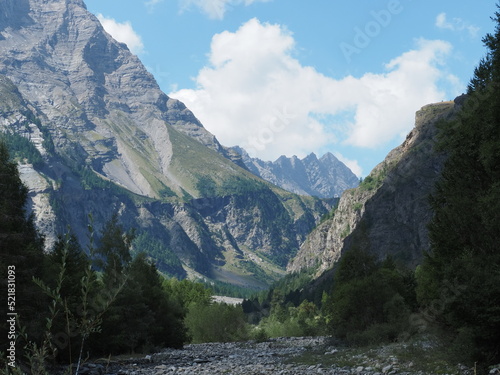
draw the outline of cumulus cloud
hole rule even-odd
[[[117,22],[115,19],[106,17],[101,14],[98,14],[97,17],[106,31],[108,33],[116,40],[127,45],[131,52],[135,54],[140,54],[144,52],[144,46],[141,37],[136,33],[132,27],[131,23],[128,21],[121,23]]]
[[[180,0],[181,11],[188,10],[192,8],[197,8],[207,15],[212,19],[223,19],[226,12],[229,7],[244,4],[242,5],[248,6],[256,2],[267,2],[273,0]],[[160,1],[158,0],[150,0],[153,1]]]
[[[467,31],[472,37],[476,37],[480,29],[477,27],[468,23],[460,18],[454,18],[450,21],[448,20],[445,12],[439,14],[436,18],[435,24],[438,28],[445,29],[453,31]]]
[[[443,100],[446,94],[437,85],[449,80],[450,76],[439,68],[451,50],[451,45],[442,41],[417,40],[415,49],[407,52],[389,62],[385,67],[385,72],[377,74],[368,73],[358,78],[350,76],[338,80],[324,75],[311,67],[303,65],[293,56],[295,41],[291,33],[279,25],[264,24],[255,18],[242,25],[236,32],[225,31],[213,37],[209,57],[209,65],[200,70],[195,80],[197,89],[183,89],[169,94],[184,102],[211,132],[226,146],[239,145],[247,149],[250,154],[266,160],[273,160],[281,155],[305,156],[309,153],[327,149],[334,151],[336,145],[347,145],[365,148],[376,148],[405,135],[413,127],[415,111],[425,104]],[[359,167],[351,160],[351,167],[360,171]]]

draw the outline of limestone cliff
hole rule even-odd
[[[106,33],[95,16],[87,11],[83,2],[79,0],[5,0],[0,3],[0,14],[4,15],[0,20],[0,73],[8,77],[28,101],[38,110],[50,129],[57,149],[68,154],[74,154],[74,143],[81,145],[79,155],[70,155],[78,163],[89,162],[95,171],[138,194],[155,197],[163,185],[179,192],[181,187],[177,180],[178,171],[171,165],[172,155],[172,133],[174,129],[188,135],[214,150],[223,152],[223,148],[182,103],[165,95],[161,90],[152,76],[126,46],[115,41]]]
[[[382,259],[389,254],[410,266],[415,266],[420,262],[423,252],[429,249],[429,239],[427,233],[427,225],[432,215],[428,202],[428,198],[442,169],[445,157],[434,149],[435,138],[437,133],[436,123],[441,119],[452,115],[459,104],[452,102],[444,102],[425,106],[416,113],[415,126],[401,145],[390,152],[384,161],[375,167],[358,188],[346,191],[341,197],[339,204],[331,218],[321,224],[310,234],[294,259],[288,264],[287,271],[294,272],[308,268],[315,268],[318,275],[332,267],[344,251],[354,246],[361,246]]]

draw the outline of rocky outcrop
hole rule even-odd
[[[57,223],[57,217],[50,203],[50,194],[53,187],[50,180],[34,169],[33,165],[27,164],[20,164],[18,168],[21,179],[24,185],[29,187],[29,194],[28,199],[30,203],[28,207],[27,213],[33,215],[36,227],[44,234],[45,240],[45,245],[47,249],[52,249],[58,234],[56,223]]]
[[[297,272],[303,269],[316,269],[319,275],[334,264],[340,257],[345,238],[350,234],[357,225],[361,218],[365,210],[365,203],[374,193],[368,190],[360,191],[351,189],[344,192],[335,211],[333,218],[326,220],[318,225],[308,236],[306,240],[302,245],[298,253],[287,266],[287,272]]]
[[[445,156],[434,149],[437,132],[436,123],[441,119],[451,116],[459,105],[452,102],[444,102],[425,106],[416,113],[415,126],[401,146],[391,151],[383,162],[376,166],[370,174],[358,188],[347,191],[343,194],[332,218],[322,223],[310,234],[297,255],[288,265],[287,270],[293,272],[308,268],[315,268],[318,275],[332,267],[344,251],[354,246],[362,247],[382,259],[389,255],[409,266],[415,267],[421,260],[423,254],[429,247],[427,225],[432,216],[428,200],[442,169]]]
[[[354,174],[346,165],[341,162],[331,153],[327,153],[318,159],[314,152],[300,160],[296,155],[290,158],[282,156],[273,162],[263,161],[257,158],[252,158],[242,149],[238,147],[232,148],[240,154],[243,162],[247,169],[256,175],[288,191],[298,194],[310,195],[325,198],[339,197],[345,190],[356,187],[359,183],[359,179]]]

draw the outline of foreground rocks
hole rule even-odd
[[[369,358],[363,355],[353,357],[348,366],[341,358],[342,351],[333,346],[329,338],[323,337],[305,337],[300,338],[280,338],[262,342],[251,341],[238,343],[216,343],[188,345],[181,350],[168,349],[159,353],[139,358],[131,358],[119,361],[97,361],[92,364],[87,364],[81,369],[80,374],[95,375],[139,375],[226,374],[243,375],[276,374],[287,375],[322,374],[346,374],[373,375],[416,374],[420,375],[431,374],[416,369],[408,370],[407,366],[402,366],[394,356],[388,355],[382,355],[383,360],[367,362]],[[468,374],[467,368],[452,373]]]

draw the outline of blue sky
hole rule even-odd
[[[253,156],[272,161],[282,155],[303,157],[313,151],[319,156],[329,151],[341,159],[359,176],[365,176],[393,148],[400,144],[414,124],[415,112],[425,104],[452,99],[463,92],[479,60],[485,52],[481,39],[488,32],[493,32],[495,26],[490,18],[496,10],[496,1],[366,0],[345,1],[319,0],[86,0],[87,8],[99,17],[105,28],[116,39],[127,44],[155,77],[165,93],[184,102],[213,134],[226,146],[241,145]]]

